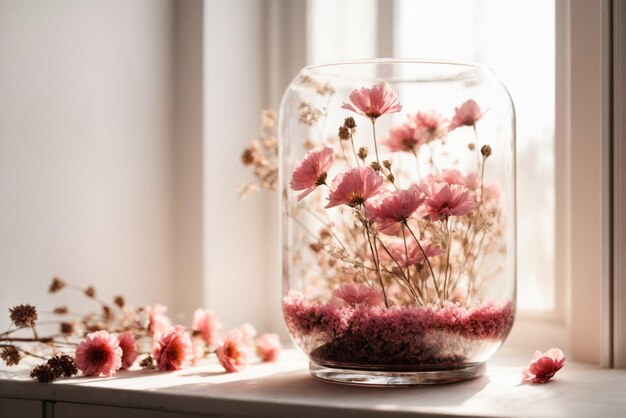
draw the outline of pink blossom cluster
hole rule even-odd
[[[181,325],[174,326],[165,314],[166,308],[161,305],[155,305],[150,310],[147,330],[152,340],[149,354],[141,363],[142,367],[155,367],[163,371],[179,370],[187,367],[208,354],[214,353],[226,372],[239,372],[247,365],[247,352],[254,349],[262,362],[275,361],[279,356],[282,346],[276,334],[264,334],[255,340],[257,331],[251,324],[245,323],[238,328],[225,333],[220,332],[221,324],[212,311],[201,309],[196,310],[193,320],[191,336]],[[136,338],[132,331],[126,331],[116,335],[104,330],[89,333],[78,346],[75,353],[75,365],[86,376],[111,376],[119,370],[129,369],[140,355]]]
[[[290,331],[299,340],[309,339],[321,342],[312,355],[324,361],[357,364],[394,364],[415,365],[459,361],[466,355],[461,351],[450,350],[456,346],[462,347],[466,341],[503,341],[511,329],[514,315],[514,305],[510,302],[501,303],[487,302],[470,309],[448,302],[443,307],[429,306],[417,307],[413,306],[393,307],[388,309],[366,303],[340,304],[331,301],[325,304],[309,300],[299,293],[292,292],[284,298],[283,310]]]

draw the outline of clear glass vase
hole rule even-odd
[[[283,312],[293,342],[310,357],[310,373],[319,378],[344,383],[368,385],[405,385],[453,382],[482,376],[486,362],[506,339],[514,321],[516,276],[515,161],[515,112],[509,93],[489,68],[468,64],[407,60],[371,60],[327,64],[304,68],[285,91],[280,110],[279,129],[281,168],[282,254],[284,287]]]

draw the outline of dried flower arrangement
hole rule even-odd
[[[285,256],[292,257],[304,284],[284,295],[283,309],[292,338],[319,364],[351,366],[395,366],[399,368],[443,364],[460,364],[485,341],[502,342],[513,324],[514,306],[512,301],[482,300],[483,288],[501,267],[491,261],[504,251],[504,220],[498,184],[485,182],[485,172],[493,150],[489,144],[479,144],[477,125],[486,112],[471,98],[458,106],[450,120],[435,112],[419,112],[408,114],[405,122],[388,130],[381,140],[376,138],[380,117],[403,111],[398,95],[386,82],[353,90],[341,108],[356,115],[346,117],[335,136],[305,141],[306,153],[301,161],[285,163],[290,171],[289,189],[283,190],[283,212],[306,238],[300,248]],[[437,156],[445,152],[449,133],[467,127],[466,151],[475,154],[475,169],[464,172],[438,164]],[[264,183],[257,171],[257,165],[274,172],[279,165],[277,148],[259,158],[247,158],[257,147],[253,146],[244,153],[243,161],[251,167],[262,188],[276,190],[276,181]],[[304,102],[298,107],[299,123],[308,126],[324,123],[329,111]],[[373,153],[367,146],[357,146],[357,122],[356,118],[364,118],[373,141]],[[391,158],[382,159],[381,145],[391,152]],[[319,92],[320,84],[310,80],[305,84]],[[329,85],[323,95],[336,94]],[[394,163],[401,154],[405,164]],[[407,157],[415,160],[408,168]],[[275,128],[273,119],[267,130]]]
[[[99,305],[101,313],[75,317],[66,306],[57,307],[50,313],[55,318],[41,325],[56,325],[60,328],[54,335],[40,336],[37,331],[39,316],[36,308],[31,305],[18,305],[10,309],[11,326],[6,332],[0,333],[0,356],[7,366],[16,366],[25,356],[46,361],[31,370],[31,377],[41,382],[51,382],[59,378],[77,375],[79,371],[85,376],[110,376],[121,370],[126,370],[136,364],[144,369],[155,369],[166,371],[182,369],[214,354],[226,372],[238,372],[245,367],[249,353],[254,351],[261,362],[276,361],[282,348],[277,334],[264,334],[257,338],[255,328],[247,323],[225,333],[221,332],[221,324],[213,312],[201,308],[195,311],[190,333],[182,326],[173,324],[166,314],[167,308],[159,305],[135,308],[127,304],[122,296],[115,296],[111,305],[98,298],[94,287],[81,289],[55,277],[49,288],[49,293],[56,293],[65,289],[79,292]]]

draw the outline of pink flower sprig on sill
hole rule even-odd
[[[221,324],[217,318],[213,311],[198,308],[194,313],[192,325],[191,329],[192,329],[195,335],[199,335],[207,346],[216,346],[219,339],[219,332],[221,328]]]
[[[272,362],[277,361],[281,351],[282,347],[278,335],[274,333],[268,333],[260,336],[255,342],[257,356],[261,359],[262,362]]]
[[[182,326],[176,326],[163,334],[158,341],[154,342],[153,356],[156,361],[158,369],[163,371],[178,370],[186,367],[192,362],[193,356],[191,339]]]
[[[455,108],[455,114],[448,128],[448,131],[451,131],[460,127],[465,126],[475,126],[478,121],[483,117],[486,112],[483,112],[478,105],[474,100],[470,99],[465,102],[459,107]]]
[[[403,106],[398,103],[398,94],[385,82],[381,82],[370,88],[364,87],[353,90],[349,96],[350,103],[343,103],[342,106],[343,109],[349,110],[374,120],[383,115],[400,112]]]
[[[129,369],[138,357],[138,346],[132,331],[125,331],[117,336],[119,346],[122,350],[122,358],[121,356],[122,363],[121,370]]]
[[[290,185],[293,191],[303,191],[298,196],[298,200],[301,200],[308,195],[320,185],[326,184],[327,173],[334,161],[334,152],[332,148],[327,147],[320,149],[315,149],[308,151],[303,160],[297,164],[292,174]]]
[[[346,172],[335,177],[330,187],[330,194],[328,198],[328,203],[325,208],[330,208],[344,204],[353,207],[359,206],[372,197],[382,192],[383,179],[376,171],[369,167],[359,167],[351,169]]]
[[[245,366],[247,362],[246,358],[245,347],[243,340],[243,334],[239,329],[235,329],[228,332],[225,336],[216,353],[220,363],[228,373],[240,372]]]
[[[552,379],[555,374],[565,365],[565,358],[561,349],[553,348],[544,353],[538,350],[534,354],[528,367],[523,370],[522,379],[527,382],[543,384]]]
[[[118,339],[106,331],[102,330],[88,334],[85,339],[78,346],[75,353],[75,363],[78,369],[86,376],[101,376],[99,375],[109,376],[115,374],[122,366],[122,359],[123,351],[119,344]]]

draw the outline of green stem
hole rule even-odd
[[[405,225],[413,237],[417,244],[429,268],[433,281],[438,298],[440,302],[444,302],[443,301],[439,288],[437,279],[435,277],[434,271],[425,251],[422,246],[417,237],[412,230],[408,225],[408,223],[404,222]]]

